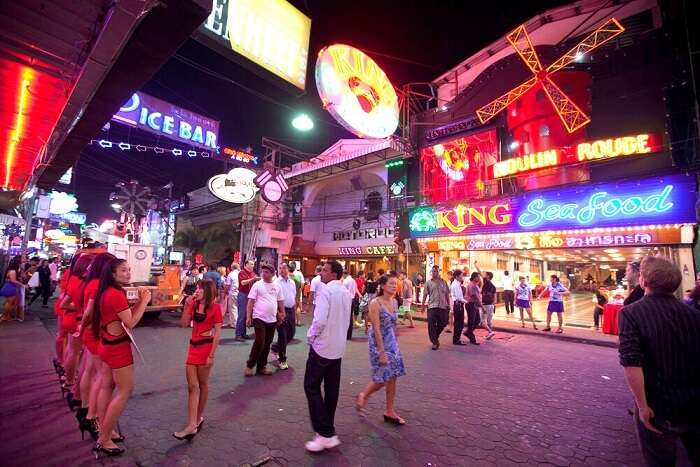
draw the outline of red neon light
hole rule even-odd
[[[501,161],[491,166],[489,172],[493,179],[496,179],[537,170],[582,162],[636,155],[646,155],[664,150],[660,134],[645,134],[604,139],[580,143],[575,146],[545,150]]]
[[[590,119],[550,78],[553,74],[573,61],[579,56],[591,51],[622,33],[624,29],[616,19],[613,18],[594,31],[556,61],[544,69],[534,48],[524,25],[518,27],[506,36],[508,40],[534,76],[510,91],[477,110],[477,116],[481,122],[485,123],[510,105],[537,84],[540,84],[568,132],[572,133],[589,123]]]
[[[29,94],[29,88],[33,75],[32,69],[25,68],[22,72],[22,78],[20,82],[20,88],[18,94],[17,108],[14,128],[10,134],[9,143],[7,147],[5,159],[6,168],[5,179],[2,187],[6,189],[10,188],[10,183],[12,171],[16,156],[17,145],[24,133],[26,111]]]

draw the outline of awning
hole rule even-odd
[[[301,236],[294,236],[292,242],[289,254],[291,256],[309,256],[314,257],[318,256],[315,250],[315,242],[313,241],[304,240]]]

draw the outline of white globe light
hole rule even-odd
[[[306,114],[301,114],[297,116],[292,120],[292,126],[296,129],[300,131],[309,131],[314,128],[314,124],[311,118]]]

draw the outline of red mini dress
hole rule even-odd
[[[68,281],[66,290],[66,294],[70,297],[71,301],[76,305],[77,310],[73,310],[63,309],[63,316],[62,327],[64,331],[71,334],[76,332],[78,325],[82,319],[83,309],[83,282],[78,276],[72,276]]]
[[[59,288],[60,292],[58,299],[54,302],[54,312],[57,317],[63,318],[64,313],[64,309],[60,306],[67,289],[67,284],[70,277],[70,268],[62,274],[59,284]]]
[[[200,322],[193,320],[192,336],[190,342],[186,364],[197,365],[206,365],[208,356],[211,354],[213,346],[213,331],[216,324],[222,324],[223,320],[220,305],[217,303],[213,303],[205,314],[205,319]],[[194,300],[189,305],[189,312],[194,318]],[[206,336],[211,332],[212,335]]]
[[[94,334],[91,320],[88,321],[83,323],[81,339],[83,343],[90,353],[94,355],[98,355],[100,338]],[[99,279],[91,279],[85,287],[83,293],[83,299],[84,311],[90,300],[94,299],[98,288],[99,283]]]
[[[100,312],[101,316],[100,337],[100,343],[98,349],[98,356],[112,369],[119,369],[133,364],[133,358],[129,336],[124,332],[119,335],[112,335],[107,332],[107,325],[115,321],[121,322],[118,316],[119,313],[130,308],[126,296],[125,292],[110,286],[104,292],[100,300]]]

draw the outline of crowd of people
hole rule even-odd
[[[40,259],[37,255],[28,260],[26,253],[15,256],[10,260],[3,277],[3,284],[0,295],[5,298],[0,319],[2,321],[16,320],[20,322],[24,321],[25,308],[34,303],[39,297],[43,298],[42,307],[47,308],[49,299],[53,294],[56,287],[60,259],[56,257],[49,259]],[[28,292],[34,291],[28,304]]]
[[[369,382],[354,400],[358,414],[365,417],[368,400],[378,391],[385,389],[384,421],[399,426],[408,422],[396,412],[397,379],[407,373],[397,338],[397,323],[404,317],[413,327],[411,305],[421,289],[420,309],[427,309],[428,331],[433,350],[440,349],[440,336],[452,317],[452,344],[465,345],[460,336],[479,346],[474,331],[479,323],[486,331],[486,340],[495,336],[492,323],[496,292],[491,271],[481,271],[477,263],[467,279],[461,270],[450,271],[450,284],[441,277],[439,266],[432,267],[431,276],[420,288],[402,272],[360,272],[354,277],[335,260],[319,266],[312,280],[304,280],[293,262],[280,264],[279,271],[266,263],[258,264],[259,277],[253,261],[221,270],[187,265],[184,275],[187,296],[179,324],[192,328],[185,368],[188,397],[186,424],[172,435],[179,440],[191,440],[203,429],[209,381],[226,316],[238,340],[254,339],[244,370],[244,376],[271,376],[267,358],[272,350],[280,370],[288,369],[287,347],[295,332],[307,283],[312,320],[307,335],[309,346],[303,384],[315,437],[304,446],[313,453],[340,445],[335,428],[335,412],[339,397],[342,359],[354,329],[365,327],[368,337]],[[684,303],[673,296],[681,281],[681,273],[673,263],[660,257],[647,257],[643,261],[629,263],[626,273],[630,289],[620,315],[620,361],[635,402],[635,419],[643,456],[649,465],[668,465],[675,455],[675,441],[681,440],[693,461],[698,462],[698,424],[700,417],[700,278]],[[54,307],[58,322],[54,363],[68,407],[76,413],[79,429],[93,438],[95,455],[117,456],[124,452],[118,421],[134,388],[133,328],[140,322],[150,298],[150,290],[138,287],[138,300],[129,304],[124,288],[131,281],[129,264],[101,249],[84,249],[75,254],[60,280],[59,295]],[[14,257],[4,276],[5,311],[21,319],[19,291],[28,289],[30,279],[37,272],[41,275],[32,301],[50,296],[55,284],[57,262]],[[521,325],[525,327],[525,316],[537,330],[532,314],[531,299],[548,297],[546,328],[549,332],[552,314],[558,314],[558,332],[562,332],[563,297],[570,292],[553,274],[548,285],[536,294],[523,276],[504,293],[507,315],[519,308]],[[607,297],[596,287],[596,318],[600,317]],[[245,335],[251,327],[254,335]]]

